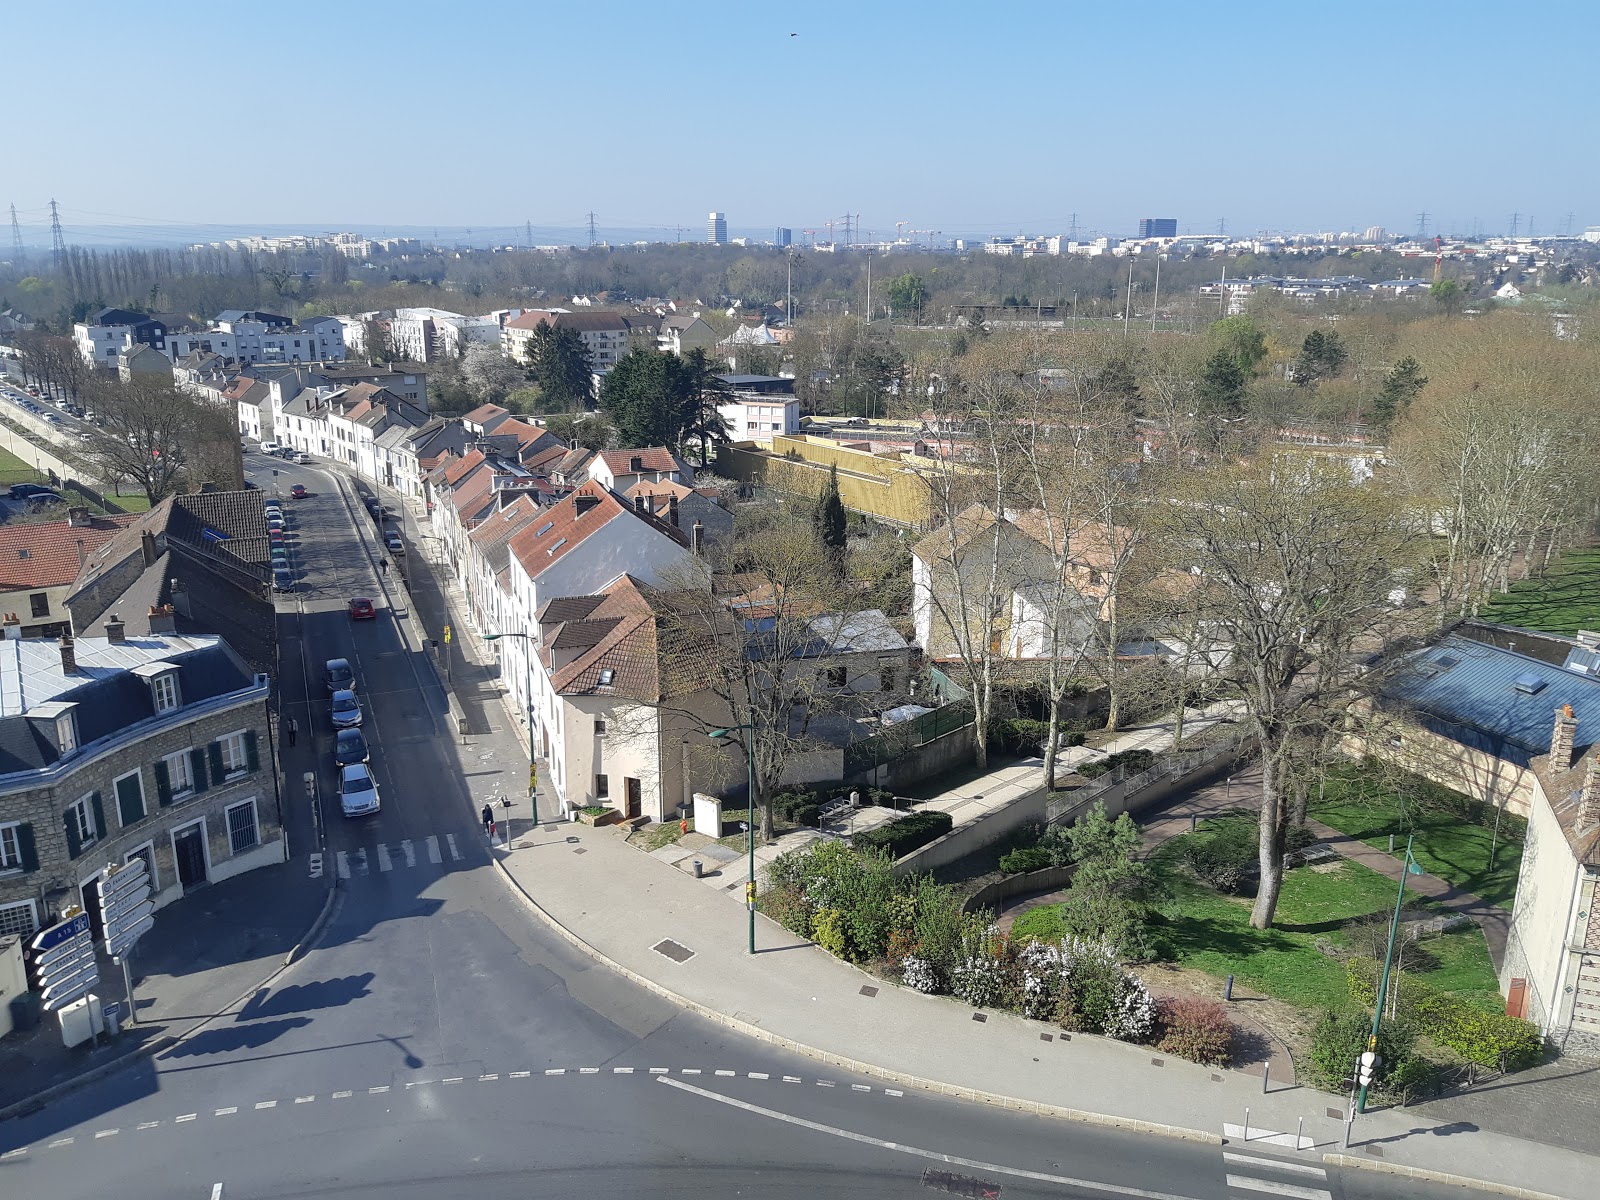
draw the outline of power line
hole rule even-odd
[[[50,205],[53,249],[53,265],[58,272],[64,268],[66,256],[66,247],[57,202],[52,198]]]
[[[592,210],[587,213],[588,227],[588,244],[591,249],[595,247],[598,243],[596,227],[596,215]]]
[[[13,253],[16,265],[21,266],[25,253],[21,231],[16,208],[13,202],[10,209],[13,249]]]

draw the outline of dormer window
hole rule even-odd
[[[155,708],[158,713],[165,713],[175,710],[179,705],[176,672],[171,672],[154,677],[151,682]]]
[[[69,711],[56,716],[56,739],[60,754],[64,757],[78,749],[78,739],[74,712]]]

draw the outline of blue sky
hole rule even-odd
[[[892,234],[896,222],[953,235],[1065,232],[1074,212],[1080,229],[1127,234],[1140,216],[1173,216],[1192,231],[1367,227],[1412,231],[1425,209],[1432,230],[1505,229],[1513,211],[1543,234],[1600,222],[1600,170],[1591,135],[1599,104],[1582,63],[1600,34],[1600,7],[1590,3],[1275,3],[872,3],[737,4],[622,0],[456,6],[429,2],[228,4],[154,3],[134,17],[124,3],[6,5],[6,95],[27,117],[7,122],[0,150],[7,195],[31,225],[54,195],[71,225],[156,222],[303,223],[367,230],[394,225],[579,227],[592,209],[601,228],[703,229],[708,209],[726,210],[733,233],[812,228],[859,211],[863,229]]]

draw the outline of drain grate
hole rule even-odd
[[[998,1200],[1001,1194],[1001,1185],[992,1182],[951,1172],[929,1168],[924,1171],[921,1181],[925,1187],[979,1200]]]
[[[652,947],[655,952],[659,953],[677,963],[683,963],[693,957],[695,952],[672,939],[663,939]]]
[[[878,987],[870,985],[863,985],[859,990],[859,995],[869,998],[875,997],[879,991]]]

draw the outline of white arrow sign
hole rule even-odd
[[[153,917],[146,915],[135,923],[118,929],[115,934],[107,938],[106,947],[108,954],[113,957],[122,957],[135,942],[153,927]]]
[[[103,905],[113,902],[131,892],[142,889],[148,893],[149,887],[149,876],[142,859],[137,859],[114,875],[104,876],[97,880],[96,887]]]
[[[98,983],[98,967],[92,964],[69,978],[59,980],[44,989],[42,995],[44,1005],[47,1010],[53,1011],[86,993]]]
[[[93,939],[85,932],[65,942],[61,943],[38,957],[35,962],[36,971],[42,976],[63,969],[64,964],[70,963],[85,956],[93,957]]]
[[[146,894],[141,896],[129,896],[103,913],[103,921],[108,934],[121,926],[134,923],[154,911],[153,903]]]

